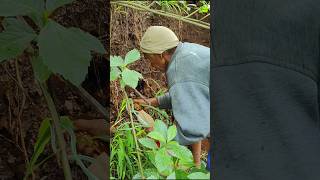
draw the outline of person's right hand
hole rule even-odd
[[[159,104],[157,98],[149,98],[147,99],[134,99],[133,102],[138,104],[141,105],[148,105],[155,106],[155,107],[159,106]]]

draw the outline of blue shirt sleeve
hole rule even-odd
[[[162,96],[157,97],[158,102],[159,104],[159,108],[162,109],[170,109],[172,108],[171,103],[171,97],[169,92],[167,92]]]

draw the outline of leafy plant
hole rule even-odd
[[[201,5],[199,8],[199,13],[201,14],[205,14],[209,13],[210,9],[210,2],[202,1],[200,1]]]
[[[134,70],[130,70],[127,66],[141,58],[140,57],[140,54],[138,50],[134,49],[127,53],[124,60],[123,59],[122,57],[118,56],[111,56],[110,59],[110,68],[111,66],[110,79],[111,81],[118,80],[116,79],[120,78],[120,84],[123,89],[126,85],[127,85],[132,88],[136,88],[138,84],[139,79],[143,78],[141,74],[138,72]]]
[[[66,129],[71,137],[72,152],[77,163],[88,176],[92,178],[81,162],[80,157],[76,156],[75,145],[75,139],[69,126],[60,127],[60,122],[63,122],[57,112],[52,98],[47,87],[46,82],[52,72],[60,74],[76,86],[80,85],[86,74],[91,58],[91,51],[104,54],[105,50],[103,46],[99,40],[93,36],[77,28],[66,28],[54,21],[51,17],[56,9],[62,6],[73,2],[75,0],[0,0],[0,15],[5,17],[2,24],[4,31],[0,33],[0,62],[18,57],[26,50],[32,54],[32,64],[35,76],[41,88],[47,102],[52,118],[50,122],[50,128],[54,130],[54,137],[51,133],[52,146],[54,151],[59,155],[62,165],[64,171],[65,179],[71,179],[71,173],[65,148],[65,141],[63,135],[62,129]],[[37,160],[39,156],[48,142],[48,121],[45,119],[39,131],[39,138],[35,146],[35,151],[30,162],[27,163],[27,170],[26,177],[39,165]],[[55,142],[55,137],[61,153],[56,151]],[[32,21],[29,25],[25,17],[29,17]]]
[[[147,149],[146,152],[153,166],[148,169],[154,173],[145,174],[145,177],[150,178],[163,179],[161,178],[174,179],[198,179],[205,176],[207,180],[210,174],[197,171],[189,174],[189,172],[193,166],[194,168],[193,157],[191,151],[187,147],[180,145],[175,141],[173,140],[177,134],[177,130],[175,125],[170,126],[167,128],[166,124],[160,120],[156,120],[154,126],[154,130],[147,134],[147,137],[139,138],[139,142]],[[138,179],[142,177],[138,172],[134,178]]]
[[[114,135],[110,144],[110,149],[111,153],[110,158],[110,169],[113,179],[131,179],[139,170],[138,163],[139,165],[137,154],[138,152],[141,156],[142,162],[144,162],[143,166],[145,166],[145,163],[148,163],[146,155],[145,156],[136,149],[135,142],[129,122],[126,122],[119,125]],[[139,124],[135,124],[137,134],[144,134],[145,132]]]
[[[38,133],[38,137],[34,147],[34,152],[31,158],[30,162],[27,166],[27,171],[25,175],[24,179],[27,179],[33,171],[41,165],[47,160],[52,157],[52,155],[45,158],[42,161],[38,162],[39,157],[43,153],[45,146],[49,143],[51,138],[51,140],[52,146],[56,146],[55,139],[54,137],[56,136],[55,131],[52,130],[52,127],[50,123],[53,120],[50,118],[45,118],[42,122]],[[97,179],[87,168],[83,163],[82,160],[84,160],[88,161],[92,163],[93,161],[91,158],[86,156],[77,154],[76,145],[76,138],[74,132],[74,128],[72,123],[70,119],[66,116],[59,117],[61,118],[60,125],[63,130],[66,130],[71,138],[71,143],[70,145],[72,153],[72,157],[71,158],[76,161],[76,162],[81,168],[86,175],[91,179]],[[57,149],[57,146],[52,149]]]
[[[33,54],[37,57],[54,73],[59,73],[78,87],[84,78],[91,59],[91,50],[101,53],[105,53],[105,49],[98,39],[91,35],[77,28],[65,28],[50,18],[53,12],[58,8],[63,5],[73,2],[75,0],[47,0],[46,2],[43,0],[0,0],[0,16],[4,16],[6,17],[3,21],[4,31],[0,33],[0,62],[6,60],[20,56],[26,48],[30,47],[30,43],[33,41],[37,42],[37,45],[39,49],[39,54]],[[14,18],[11,16],[27,16],[31,18],[38,27],[34,29],[28,25],[23,17]],[[37,29],[41,29],[38,34]]]

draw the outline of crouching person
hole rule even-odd
[[[167,28],[162,26],[151,26],[146,31],[142,38],[140,45],[141,50],[144,54],[144,57],[149,60],[152,66],[166,73],[169,91],[165,95],[155,98],[147,99],[148,103],[154,106],[165,109],[165,108],[172,109],[176,123],[178,132],[175,140],[184,145],[191,145],[192,152],[194,157],[194,162],[198,168],[201,164],[201,141],[209,136],[210,132],[210,113],[209,84],[210,54],[210,49],[204,46],[192,43],[180,42],[174,32]],[[146,103],[144,99],[135,99],[134,101],[141,104]]]

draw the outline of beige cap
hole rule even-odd
[[[160,54],[169,49],[173,48],[177,46],[179,42],[178,38],[173,31],[166,27],[162,26],[150,26],[146,31],[144,34],[140,43],[140,47],[142,51],[142,52],[152,54]]]

